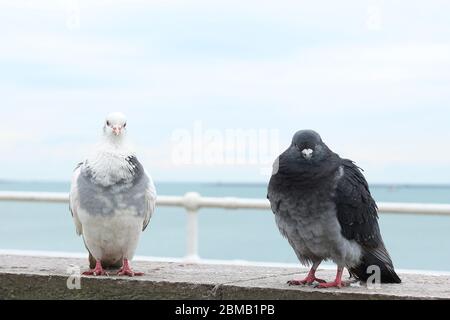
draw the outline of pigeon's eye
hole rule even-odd
[[[124,129],[127,125],[127,123],[126,123],[123,125]]]
[[[106,122],[107,126],[110,126],[110,122],[108,121]]]

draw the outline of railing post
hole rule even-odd
[[[183,204],[187,212],[187,251],[186,255],[185,260],[189,262],[197,262],[200,260],[198,248],[198,211],[200,208],[201,203],[201,198],[200,194],[194,192],[190,192],[185,195],[183,200]]]

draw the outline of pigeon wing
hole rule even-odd
[[[146,229],[155,210],[156,206],[156,197],[157,199],[156,189],[153,182],[152,178],[148,174],[146,171],[145,174],[148,178],[148,182],[147,187],[145,193],[146,209],[144,221],[143,226],[143,232]]]
[[[343,175],[340,179],[337,186],[335,199],[336,203],[338,221],[341,227],[341,231],[344,237],[349,240],[354,240],[360,245],[371,248],[375,248],[382,244],[381,236],[378,221],[378,208],[369,190],[368,184],[362,173],[360,168],[355,165],[351,160],[344,159],[342,164],[343,170]]]
[[[349,272],[358,279],[366,281],[368,276],[367,267],[375,265],[380,266],[381,274],[381,281],[387,283],[399,283],[402,281],[395,272],[393,264],[389,254],[384,245],[381,235],[378,223],[378,209],[375,202],[370,193],[368,185],[360,169],[351,160],[343,160],[342,166],[345,172],[339,181],[336,192],[336,199],[337,215],[343,236],[349,240],[353,240],[360,244],[363,250],[363,254],[361,264],[349,269]]]
[[[141,230],[145,231],[155,210],[156,204],[156,199],[157,195],[155,186],[151,177],[146,171],[135,155],[132,155],[126,158],[126,160],[128,163],[130,172],[136,177],[142,174],[144,175],[143,178],[146,183],[144,187],[145,188],[144,193],[145,201],[143,229]],[[141,179],[138,180],[142,181]]]
[[[81,172],[81,167],[82,163],[80,163],[76,168],[73,175],[70,193],[69,196],[69,208],[71,212],[76,228],[77,235],[81,235],[82,233],[82,225],[80,220],[79,220],[77,212],[78,212],[79,204],[79,194],[77,182],[78,182],[78,178]]]

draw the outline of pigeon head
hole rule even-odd
[[[291,149],[293,149],[294,153],[298,153],[298,158],[303,161],[309,161],[313,162],[322,159],[328,154],[329,150],[322,140],[319,134],[312,130],[303,130],[297,132],[294,136],[292,142]]]
[[[108,115],[105,121],[104,128],[104,132],[106,136],[111,137],[120,137],[124,135],[126,130],[127,123],[126,118],[124,114],[117,112],[115,112]]]
[[[276,162],[275,160],[273,175],[278,174],[289,179],[298,179],[303,181],[309,183],[333,173],[339,167],[339,156],[331,151],[322,140],[319,134],[311,130],[303,130],[297,132],[294,136],[291,144],[287,150],[279,156]]]

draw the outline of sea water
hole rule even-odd
[[[201,209],[199,217],[199,249],[201,258],[224,260],[242,260],[260,262],[298,263],[298,261],[288,243],[280,234],[275,224],[272,212],[268,210],[241,210]],[[67,204],[32,203],[0,202],[0,249],[76,252],[86,252],[81,238],[76,236],[75,229]],[[440,216],[380,214],[380,226],[387,247],[397,268],[423,270],[450,271],[450,216]],[[186,215],[183,208],[161,208],[156,210],[148,228],[143,234],[136,255],[160,257],[183,257],[186,252]],[[159,195],[182,195],[190,191],[198,192],[202,195],[218,197],[226,196],[265,199],[267,192],[267,186],[263,184],[156,183]],[[450,186],[379,186],[371,186],[372,194],[377,201],[393,202],[450,203]],[[30,182],[0,182],[0,191],[68,192],[70,183]]]

